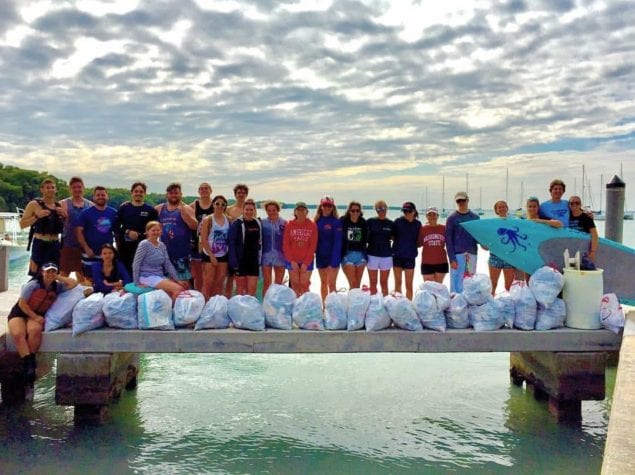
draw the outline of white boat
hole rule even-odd
[[[26,258],[30,253],[26,250],[28,236],[28,228],[25,230],[21,230],[19,224],[19,220],[21,216],[20,209],[16,213],[8,212],[0,212],[0,246],[9,248],[9,260],[13,261]]]

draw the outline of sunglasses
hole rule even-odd
[[[332,208],[333,206],[332,204],[324,203],[326,204],[322,204],[321,206],[327,208]]]
[[[413,213],[414,211],[414,209],[410,208],[406,208],[402,209],[402,212],[405,213]]]
[[[384,207],[379,207],[374,209],[376,210],[374,211],[379,212],[385,212],[386,210],[386,208]]]
[[[456,203],[463,203],[467,202],[467,199],[458,199],[457,198]]]
[[[579,201],[570,201],[569,204],[572,205],[581,205],[581,202]]]
[[[218,206],[216,207],[220,206],[224,207],[228,206],[226,204],[221,202],[216,202],[218,203],[214,203],[214,206]]]
[[[350,209],[350,213],[359,213],[362,211],[359,209]]]

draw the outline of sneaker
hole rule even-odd
[[[27,384],[25,387],[25,401],[32,402],[34,399],[34,386],[31,384]]]
[[[83,292],[84,297],[88,297],[94,293],[94,291],[92,287],[85,289]]]

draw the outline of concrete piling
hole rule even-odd
[[[618,176],[614,176],[612,180],[606,186],[606,209],[605,232],[605,238],[621,243],[623,239],[623,225],[625,201],[625,184]]]

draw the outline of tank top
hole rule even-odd
[[[224,221],[222,225],[217,224],[215,219],[212,216],[211,221],[212,225],[208,237],[208,242],[213,255],[216,257],[222,257],[228,254],[228,237],[230,224],[228,219],[224,216]]]
[[[87,199],[83,199],[83,206],[75,206],[73,203],[72,198],[67,198],[61,201],[63,203],[67,203],[68,217],[65,223],[63,231],[63,246],[69,248],[78,248],[80,247],[77,239],[75,230],[77,226],[80,213],[85,209],[91,206],[91,202]]]
[[[161,240],[166,246],[169,256],[172,261],[190,256],[191,247],[190,242],[190,229],[183,220],[179,209],[177,207],[174,211],[169,211],[165,203],[161,208],[159,215],[159,220],[163,227]]]
[[[195,216],[198,222],[197,230],[192,230],[192,234],[191,241],[193,250],[198,251],[198,245],[200,233],[201,225],[202,222],[205,217],[213,213],[213,204],[212,202],[208,208],[202,208],[200,205],[200,201],[197,199],[195,202]]]

